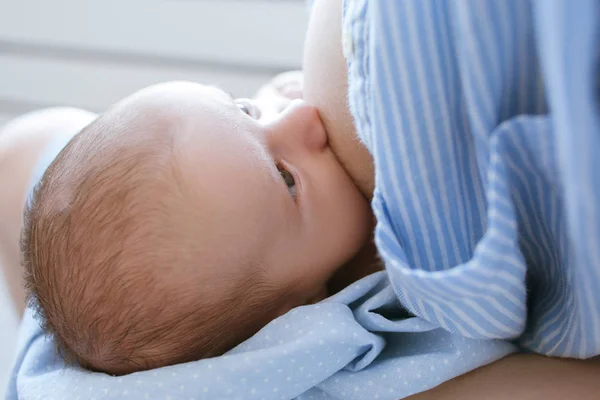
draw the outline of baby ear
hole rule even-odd
[[[326,287],[324,285],[319,292],[315,295],[303,301],[296,299],[288,299],[282,303],[276,314],[278,318],[295,308],[300,306],[316,304],[329,297],[329,294]]]
[[[329,294],[326,286],[324,286],[317,295],[314,296],[310,299],[309,300],[307,304],[316,304],[322,301],[328,297],[329,297]]]

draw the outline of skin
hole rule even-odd
[[[550,358],[534,355],[519,354],[511,356],[458,377],[426,392],[410,397],[410,400],[503,400],[507,399],[516,400],[562,400],[567,399],[590,400],[597,399],[600,392],[600,382],[598,378],[600,371],[600,360],[596,359],[588,360],[577,360]]]
[[[261,119],[261,112],[253,101],[245,99],[234,100],[227,94],[213,87],[184,82],[153,85],[116,105],[115,118],[119,120],[119,115],[141,120],[150,128],[162,121],[173,121],[163,129],[173,133],[173,154],[192,208],[190,221],[198,227],[197,237],[202,237],[203,257],[209,257],[208,264],[223,266],[219,273],[243,276],[236,268],[250,264],[260,266],[268,285],[277,288],[283,300],[281,314],[300,304],[318,301],[327,295],[326,284],[338,267],[357,253],[368,236],[371,228],[371,217],[369,205],[339,162],[328,144],[327,135],[316,108],[301,100],[296,100],[275,118]],[[295,195],[282,179],[281,169],[287,170],[294,178]],[[133,134],[144,134],[149,131],[142,127]]]
[[[281,300],[279,315],[296,306],[319,301],[328,295],[326,285],[336,270],[358,252],[370,233],[371,217],[369,205],[338,161],[328,144],[326,132],[316,109],[301,100],[295,100],[282,114],[261,119],[263,113],[254,101],[246,99],[235,100],[220,89],[187,82],[175,82],[147,88],[121,101],[111,109],[108,124],[125,124],[134,120],[136,128],[127,131],[127,137],[115,137],[113,143],[117,146],[124,141],[133,141],[139,146],[148,145],[147,135],[172,134],[173,157],[188,203],[189,222],[196,237],[203,238],[198,243],[203,260],[208,265],[220,265],[219,271],[201,271],[192,276],[200,283],[221,276],[241,277],[247,275],[235,269],[252,265],[259,266],[268,286],[276,289],[276,294]],[[32,170],[43,146],[55,135],[89,123],[94,118],[87,113],[67,115],[54,111],[46,114],[24,117],[21,122],[8,127],[4,135],[19,138],[18,142],[7,143],[3,151],[14,155],[5,159],[2,179],[15,188],[12,204],[11,225],[3,228],[6,238],[8,261],[4,262],[11,288],[20,288],[18,260],[18,232],[22,223],[21,211]],[[293,194],[282,178],[280,168],[292,174],[295,186]],[[21,311],[23,303],[22,290],[16,290],[14,298]],[[20,164],[14,162],[19,151],[29,156]],[[71,121],[71,125],[52,125],[53,119]],[[19,174],[11,178],[15,165],[19,166]],[[37,142],[44,131],[46,140]]]
[[[358,138],[351,114],[347,105],[347,70],[341,47],[341,0],[315,2],[306,37],[303,65],[305,77],[304,82],[304,99],[317,107],[328,133],[330,145],[340,161],[365,197],[370,200],[373,194],[374,186],[374,168],[372,156]]]

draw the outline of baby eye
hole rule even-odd
[[[259,109],[250,101],[245,99],[240,99],[236,101],[236,103],[237,107],[244,113],[251,117],[255,119],[259,119],[261,117],[261,113]]]
[[[294,178],[292,174],[281,166],[277,166],[279,172],[280,172],[281,176],[286,184],[291,195],[295,200],[296,194],[296,187]]]
[[[243,112],[250,116],[251,115],[251,111],[249,106],[247,104],[241,103],[237,103],[237,107]]]

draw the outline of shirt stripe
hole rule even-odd
[[[344,26],[354,39],[354,52],[348,56],[349,102],[359,134],[375,159],[376,189],[372,205],[377,219],[376,242],[398,299],[412,313],[457,334],[478,339],[517,339],[524,348],[551,356],[588,357],[600,354],[600,156],[600,139],[597,101],[598,7],[593,0],[574,2],[563,0],[468,0],[459,2],[388,0],[349,1]]]

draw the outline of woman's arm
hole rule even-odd
[[[600,398],[600,359],[580,360],[550,358],[534,355],[517,354],[513,355],[454,379],[426,392],[410,397],[410,400],[507,400],[562,400],[566,399],[591,400]]]
[[[0,129],[0,268],[3,270],[8,289],[19,315],[23,312],[25,305],[25,295],[22,283],[22,273],[20,265],[20,257],[19,240],[23,217],[22,214],[33,171],[42,153],[51,140],[63,135],[71,135],[75,132],[80,130],[94,119],[95,115],[86,111],[72,108],[54,108],[27,114],[14,120]]]

